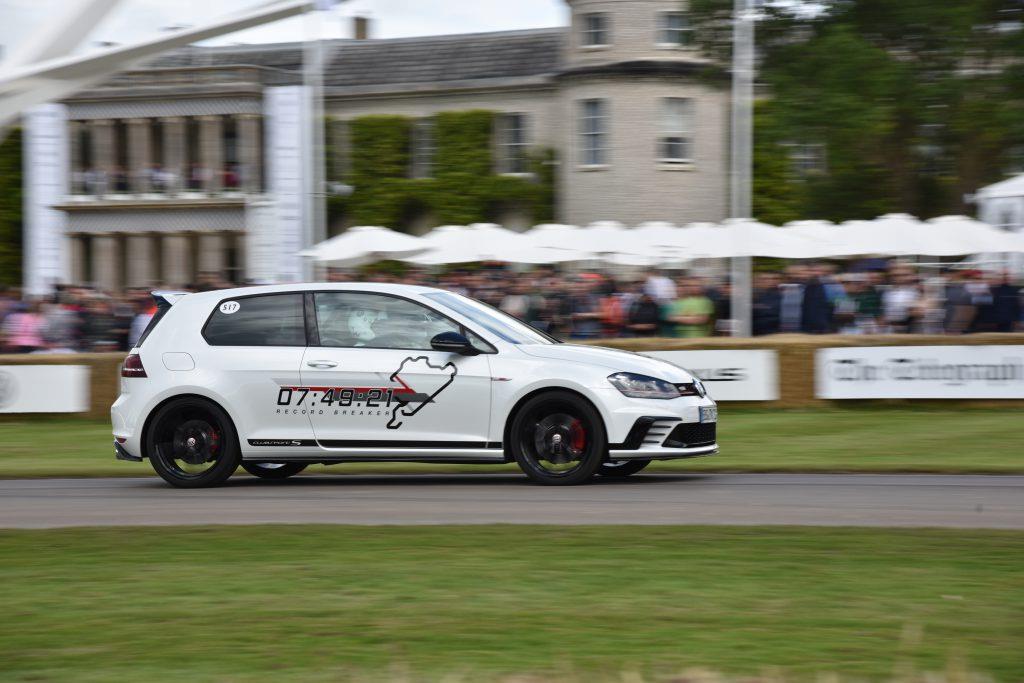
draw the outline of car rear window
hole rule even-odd
[[[306,346],[303,298],[301,293],[252,296],[225,300],[218,303],[203,331],[203,336],[210,345],[217,346]]]
[[[145,341],[156,327],[164,316],[171,308],[171,303],[161,298],[157,298],[157,308],[141,335],[134,345],[136,347],[141,347]]]

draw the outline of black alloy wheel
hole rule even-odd
[[[590,479],[601,464],[607,447],[604,427],[600,416],[591,404],[575,394],[562,391],[553,391],[537,395],[529,400],[518,410],[511,427],[511,445],[515,459],[526,475],[535,482],[551,485],[569,485],[581,483]]]
[[[277,480],[285,479],[301,472],[307,467],[307,463],[294,463],[250,462],[243,461],[241,465],[244,470],[253,476],[264,479]]]
[[[597,474],[604,477],[617,478],[627,477],[642,470],[650,464],[651,460],[628,460],[618,461],[610,460],[601,464],[597,471]]]
[[[216,486],[226,481],[237,468],[241,458],[235,430],[229,417],[220,407],[203,399],[189,397],[173,400],[161,407],[153,417],[145,440],[146,452],[155,471],[166,481],[176,487],[193,488]]]

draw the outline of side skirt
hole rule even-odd
[[[288,453],[286,449],[269,447],[266,454],[247,453],[244,457],[245,461],[267,461],[284,462],[291,461],[333,463],[360,462],[415,462],[449,464],[499,464],[507,462],[504,451],[498,444],[480,444],[473,447],[454,447],[450,444],[408,445],[346,445],[342,447],[336,447],[327,442],[320,442],[321,450],[316,453]]]

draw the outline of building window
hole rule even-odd
[[[692,164],[693,158],[694,101],[688,98],[663,98],[662,103],[662,131],[658,146],[658,158],[661,163],[672,164]]]
[[[585,47],[597,47],[610,45],[610,38],[608,29],[609,25],[609,20],[607,15],[603,13],[589,13],[582,16],[582,45]]]
[[[693,29],[690,25],[688,17],[684,12],[661,12],[659,16],[657,41],[659,45],[678,47],[686,47],[693,45]]]
[[[434,159],[436,150],[433,119],[419,119],[412,125],[411,153],[411,178],[429,178],[433,176]]]
[[[826,149],[824,144],[818,143],[788,143],[784,146],[787,148],[792,170],[797,176],[804,177],[826,173]]]
[[[607,164],[608,153],[607,148],[607,101],[602,99],[591,99],[581,101],[580,122],[580,140],[581,150],[580,163],[585,166],[599,166]]]
[[[529,172],[528,160],[527,115],[522,113],[508,113],[498,115],[497,119],[498,173],[521,174]]]

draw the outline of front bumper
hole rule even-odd
[[[614,443],[609,445],[609,459],[617,461],[630,460],[664,460],[708,456],[718,453],[717,436],[717,422],[685,422],[680,417],[664,415],[665,416],[642,416],[636,420],[622,443]]]

